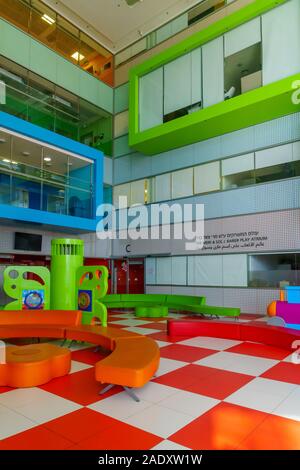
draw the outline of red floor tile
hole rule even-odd
[[[221,403],[195,420],[167,439],[195,450],[229,450],[236,449],[241,442],[263,422],[267,414],[257,411],[234,405]]]
[[[210,375],[214,373],[215,369],[210,368],[191,364],[165,374],[155,379],[154,378],[154,382],[160,383],[166,385],[185,390],[187,386],[190,386],[196,382],[205,379]]]
[[[92,437],[79,443],[78,445],[78,449],[85,450],[146,450],[150,449],[162,441],[163,439],[157,436],[121,422],[117,420],[114,425]]]
[[[246,342],[240,344],[226,350],[227,352],[231,352],[235,353],[248,355],[258,357],[268,358],[271,359],[282,360],[287,357],[291,353],[288,351],[283,349],[262,344]]]
[[[177,344],[173,344],[160,348],[161,357],[182,361],[189,362],[194,362],[201,359],[216,353],[216,351],[208,349],[182,345]]]
[[[300,385],[300,365],[296,365],[291,363],[280,362],[280,363],[271,368],[260,376],[266,378],[294,384]]]
[[[81,409],[58,418],[48,422],[43,425],[46,429],[64,437],[73,443],[77,443],[87,439],[94,435],[98,434],[99,432],[108,428],[116,423],[116,420],[110,417],[86,408]]]
[[[0,450],[63,450],[71,447],[73,443],[65,438],[51,431],[46,429],[42,426],[39,426],[15,435],[5,439],[0,442]]]
[[[300,450],[300,423],[296,421],[272,415],[268,415],[268,417],[237,447],[242,450]]]
[[[159,341],[163,341],[173,343],[179,342],[188,339],[190,339],[190,337],[185,337],[175,336],[177,337],[166,335],[168,334],[163,332],[159,332],[157,333],[153,333],[149,335],[147,335],[148,337]]]
[[[190,365],[174,371],[155,379],[155,382],[170,386],[187,391],[211,397],[216,399],[223,400],[253,379],[253,377],[244,374],[236,373],[198,365]]]
[[[108,355],[112,353],[110,351],[104,352],[104,350],[102,350],[95,352],[96,345],[95,347],[80,350],[72,352],[72,360],[73,360],[87,364],[92,365],[108,356]]]
[[[95,381],[95,372],[93,367],[85,370],[77,372],[61,378],[55,379],[44,385],[39,387],[43,389],[62,397],[75,402],[84,406],[91,404],[121,391],[121,387],[116,387],[100,397],[99,392],[104,386]]]

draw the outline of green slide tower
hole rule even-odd
[[[83,265],[84,259],[84,241],[77,239],[54,239],[51,243],[51,309],[56,310],[76,310],[78,307],[78,302],[76,280],[77,269]]]

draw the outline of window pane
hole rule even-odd
[[[80,64],[83,59],[80,53],[80,47],[79,30],[62,18],[58,16],[57,25],[57,32],[56,47],[57,51],[69,60],[76,64]]]
[[[29,21],[30,11],[29,1],[11,0],[0,0],[0,4],[1,16],[18,27],[28,32],[28,25]]]
[[[275,287],[280,288],[285,286],[283,285],[299,285],[300,279],[300,264],[299,266],[300,259],[299,254],[289,253],[283,254],[261,255],[254,255],[249,257],[249,287]]]
[[[41,2],[36,0],[32,0],[32,9],[31,16],[29,24],[29,30],[30,34],[38,39],[38,40],[55,49],[56,45],[56,13],[47,7]]]
[[[83,58],[80,62],[81,67],[86,71],[90,73],[113,87],[113,57],[111,53],[98,44],[92,39],[82,32],[80,34],[81,43],[80,46],[80,53]]]

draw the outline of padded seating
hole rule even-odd
[[[0,313],[0,339],[16,337],[46,337],[68,339],[89,342],[112,351],[111,355],[96,364],[95,369],[96,380],[103,384],[109,382],[108,389],[115,385],[121,385],[137,401],[139,401],[132,391],[130,387],[142,387],[152,378],[159,366],[159,348],[155,341],[141,335],[116,328],[88,325],[81,325],[81,311],[6,311]]]
[[[202,296],[168,295],[160,294],[111,294],[105,296],[102,300],[106,307],[115,309],[122,308],[138,308],[138,309],[150,307],[168,307],[169,309],[188,312],[203,315],[223,317],[239,317],[241,309],[237,308],[206,306],[206,298]]]

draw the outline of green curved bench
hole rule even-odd
[[[167,309],[158,309],[161,307],[166,307],[171,310],[185,311],[206,316],[229,317],[238,317],[240,314],[240,308],[206,306],[206,297],[202,296],[166,295],[168,294],[108,294],[102,300],[107,308],[116,309],[136,309],[136,316],[167,316]],[[149,315],[147,315],[147,308]]]

